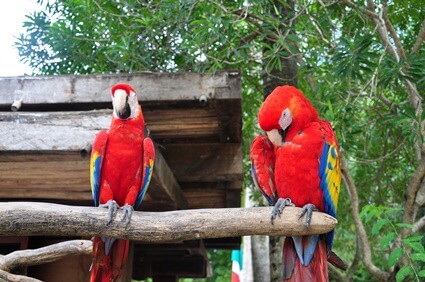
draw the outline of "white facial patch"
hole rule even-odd
[[[137,96],[135,92],[131,91],[130,90],[130,94],[128,98],[128,103],[130,107],[131,110],[131,114],[129,118],[133,118],[138,116],[139,112],[139,106]]]
[[[131,91],[130,90],[130,95],[127,95],[126,91],[121,89],[117,89],[114,93],[112,101],[113,101],[114,112],[113,113],[114,117],[119,118],[118,113],[124,110],[126,106],[126,102],[127,102],[130,108],[131,112],[130,116],[127,118],[133,118],[137,116],[138,116],[139,112],[138,101],[135,92]]]
[[[288,129],[287,128],[292,122],[293,118],[290,110],[288,108],[283,111],[280,119],[279,120],[279,124],[282,130]]]

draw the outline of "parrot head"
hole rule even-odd
[[[136,94],[135,89],[131,86],[127,84],[115,84],[111,89],[113,105],[114,110],[113,113],[114,117],[120,119],[124,120],[134,118],[138,116],[140,111],[140,108]]]
[[[258,116],[259,125],[266,132],[269,139],[275,146],[281,146],[285,141],[286,136],[290,129],[291,130],[302,131],[305,124],[318,119],[318,113],[307,98],[295,87],[286,85],[275,88],[273,92],[266,98],[261,107]]]

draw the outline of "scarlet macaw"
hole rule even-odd
[[[329,122],[319,119],[317,111],[297,88],[290,86],[282,86],[276,88],[266,99],[262,105],[258,115],[259,126],[266,132],[268,136],[257,136],[252,143],[250,157],[252,165],[252,174],[254,182],[268,201],[274,207],[271,217],[272,224],[276,216],[280,216],[285,206],[292,205],[303,208],[300,217],[306,216],[306,228],[308,229],[313,211],[318,210],[329,214],[335,217],[341,180],[341,174],[339,149],[335,135]],[[290,281],[328,281],[327,260],[338,267],[345,268],[344,263],[332,251],[334,231],[323,236],[315,235],[299,237],[286,238],[283,250],[283,279]]]
[[[139,206],[147,190],[151,178],[155,156],[155,149],[152,141],[147,135],[142,110],[138,102],[135,90],[132,86],[125,84],[117,84],[112,87],[113,113],[109,131],[103,130],[98,133],[93,144],[90,166],[91,183],[92,193],[95,205],[99,207],[108,208],[108,223],[110,223],[118,208],[124,209],[124,218],[128,226],[133,210]],[[91,281],[115,281],[120,275],[128,254],[129,240],[116,240],[112,238],[103,238],[95,237],[93,245],[93,257],[91,277]]]

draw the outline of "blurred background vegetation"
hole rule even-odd
[[[425,115],[423,109],[424,85],[424,4],[423,0],[373,1],[277,1],[248,1],[244,0],[224,1],[169,1],[38,0],[43,9],[30,15],[24,24],[26,31],[17,38],[16,46],[23,61],[32,67],[34,75],[118,73],[128,73],[142,71],[159,71],[170,72],[187,71],[208,73],[223,69],[239,69],[242,75],[243,95],[243,124],[245,181],[243,189],[252,189],[248,157],[250,143],[254,135],[260,133],[256,120],[256,114],[268,87],[267,82],[297,84],[317,108],[322,118],[330,121],[336,131],[342,152],[348,162],[347,170],[353,178],[359,198],[360,217],[365,228],[372,254],[371,261],[379,269],[389,275],[386,279],[425,279],[424,236],[407,231],[414,228],[413,222],[424,216],[423,202],[418,201],[419,193],[425,193],[423,175],[419,180],[423,182],[414,192],[414,217],[406,220],[404,213],[408,200],[408,188],[413,174],[418,172],[421,162],[421,147],[424,143]],[[352,267],[345,273],[331,271],[332,280],[374,281],[381,278],[368,268],[363,259],[363,247],[350,210],[352,196],[345,187],[341,192],[334,250]],[[206,281],[230,281],[230,251],[214,251],[209,253],[215,275]],[[253,197],[261,202],[259,192]]]

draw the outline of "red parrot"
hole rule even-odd
[[[146,192],[151,178],[155,156],[155,150],[153,142],[147,135],[142,110],[138,102],[135,89],[131,86],[126,84],[117,84],[112,87],[113,113],[109,131],[103,130],[98,133],[93,144],[90,165],[90,174],[92,193],[95,205],[104,208],[108,208],[108,225],[119,208],[123,209],[126,226],[130,223],[133,210],[139,206]],[[110,238],[103,238],[95,237],[93,244],[93,258],[91,274],[91,281],[115,281],[120,275],[126,260],[129,248],[129,241]]]
[[[285,206],[293,206],[302,207],[300,218],[306,215],[306,228],[308,229],[313,211],[317,210],[335,217],[341,180],[340,156],[338,144],[332,128],[329,122],[319,119],[317,111],[310,102],[297,88],[290,86],[279,86],[264,100],[258,115],[259,126],[266,132],[268,136],[257,136],[252,143],[250,155],[254,183],[274,208],[271,217],[272,224],[275,217],[281,214]],[[328,281],[328,272],[327,261],[342,269],[346,268],[343,261],[332,252],[332,247],[334,231],[323,235],[298,236],[286,237],[283,250],[283,280],[288,281]]]

